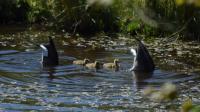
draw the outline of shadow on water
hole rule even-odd
[[[56,72],[54,67],[43,67],[43,71],[46,71],[48,75],[48,78],[52,80],[52,79],[56,78],[55,74]]]
[[[159,87],[164,83],[169,82],[176,83],[180,83],[188,81],[194,79],[198,79],[199,77],[199,75],[195,74],[196,73],[190,75],[182,73],[171,72],[169,71],[163,71],[158,69],[153,72],[134,72],[134,71],[132,72],[133,78],[133,84],[135,85],[133,85],[136,90],[139,89],[140,89],[150,86]]]
[[[142,111],[147,110],[151,107],[151,103],[143,98],[140,90],[150,85],[156,87],[160,87],[165,82],[183,83],[193,79],[197,79],[199,75],[192,73],[191,75],[169,71],[162,70],[158,68],[153,73],[128,72],[128,69],[132,66],[133,56],[129,53],[119,49],[110,51],[105,49],[97,50],[87,47],[73,46],[67,47],[60,45],[59,47],[60,65],[53,67],[42,67],[40,63],[41,55],[41,50],[37,49],[33,49],[32,51],[26,51],[2,49],[0,51],[0,101],[0,108],[6,111],[18,110],[19,111],[28,111],[32,110],[39,111],[43,110],[50,111],[114,111],[121,110],[126,111],[137,110],[137,109]],[[120,59],[120,68],[118,71],[106,69],[95,70],[86,68],[82,66],[72,64],[73,60],[86,58],[86,57],[91,59],[92,62],[96,60],[103,62],[113,62],[114,57]]]
[[[148,85],[148,81],[147,83],[146,80],[152,78],[153,74],[153,72],[144,72],[132,71],[133,79],[133,83],[135,88],[136,86],[135,90],[136,89],[142,88]]]

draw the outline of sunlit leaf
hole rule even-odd
[[[87,0],[87,4],[90,5],[98,4],[99,5],[107,6],[112,5],[113,1],[114,0]]]
[[[196,0],[194,1],[195,5],[195,6],[200,7],[200,0]]]
[[[182,5],[187,1],[183,0],[176,0],[176,4],[178,5]]]
[[[132,31],[138,29],[140,26],[140,22],[138,21],[132,21],[132,22],[128,24],[127,29],[127,31]]]
[[[192,100],[188,98],[186,101],[185,100],[181,106],[181,112],[189,112],[192,107]]]

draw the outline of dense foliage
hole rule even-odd
[[[119,0],[5,0],[0,1],[0,24],[9,24],[18,22],[25,23],[38,23],[58,29],[64,29],[69,32],[74,33],[90,34],[101,31],[108,32],[120,32],[129,33],[133,35],[143,34],[151,36],[158,36],[162,37],[168,35],[173,34],[184,37],[191,38],[199,39],[199,27],[200,21],[199,4],[198,0],[193,0],[193,2],[189,2],[186,0],[125,0],[127,1]]]
[[[27,19],[27,15],[29,11],[30,8],[27,3],[21,0],[22,1],[12,0],[1,0],[0,3],[0,19],[1,17],[0,22],[2,24],[6,24],[16,22],[22,21],[26,21]]]

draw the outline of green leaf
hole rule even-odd
[[[190,112],[200,112],[200,105],[196,106],[190,110],[192,111]]]
[[[138,21],[132,21],[132,22],[128,24],[127,29],[127,31],[132,31],[138,29],[140,26],[140,22]]]

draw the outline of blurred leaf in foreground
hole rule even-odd
[[[181,112],[189,112],[192,108],[192,101],[189,97],[186,101],[185,100],[181,106]]]

